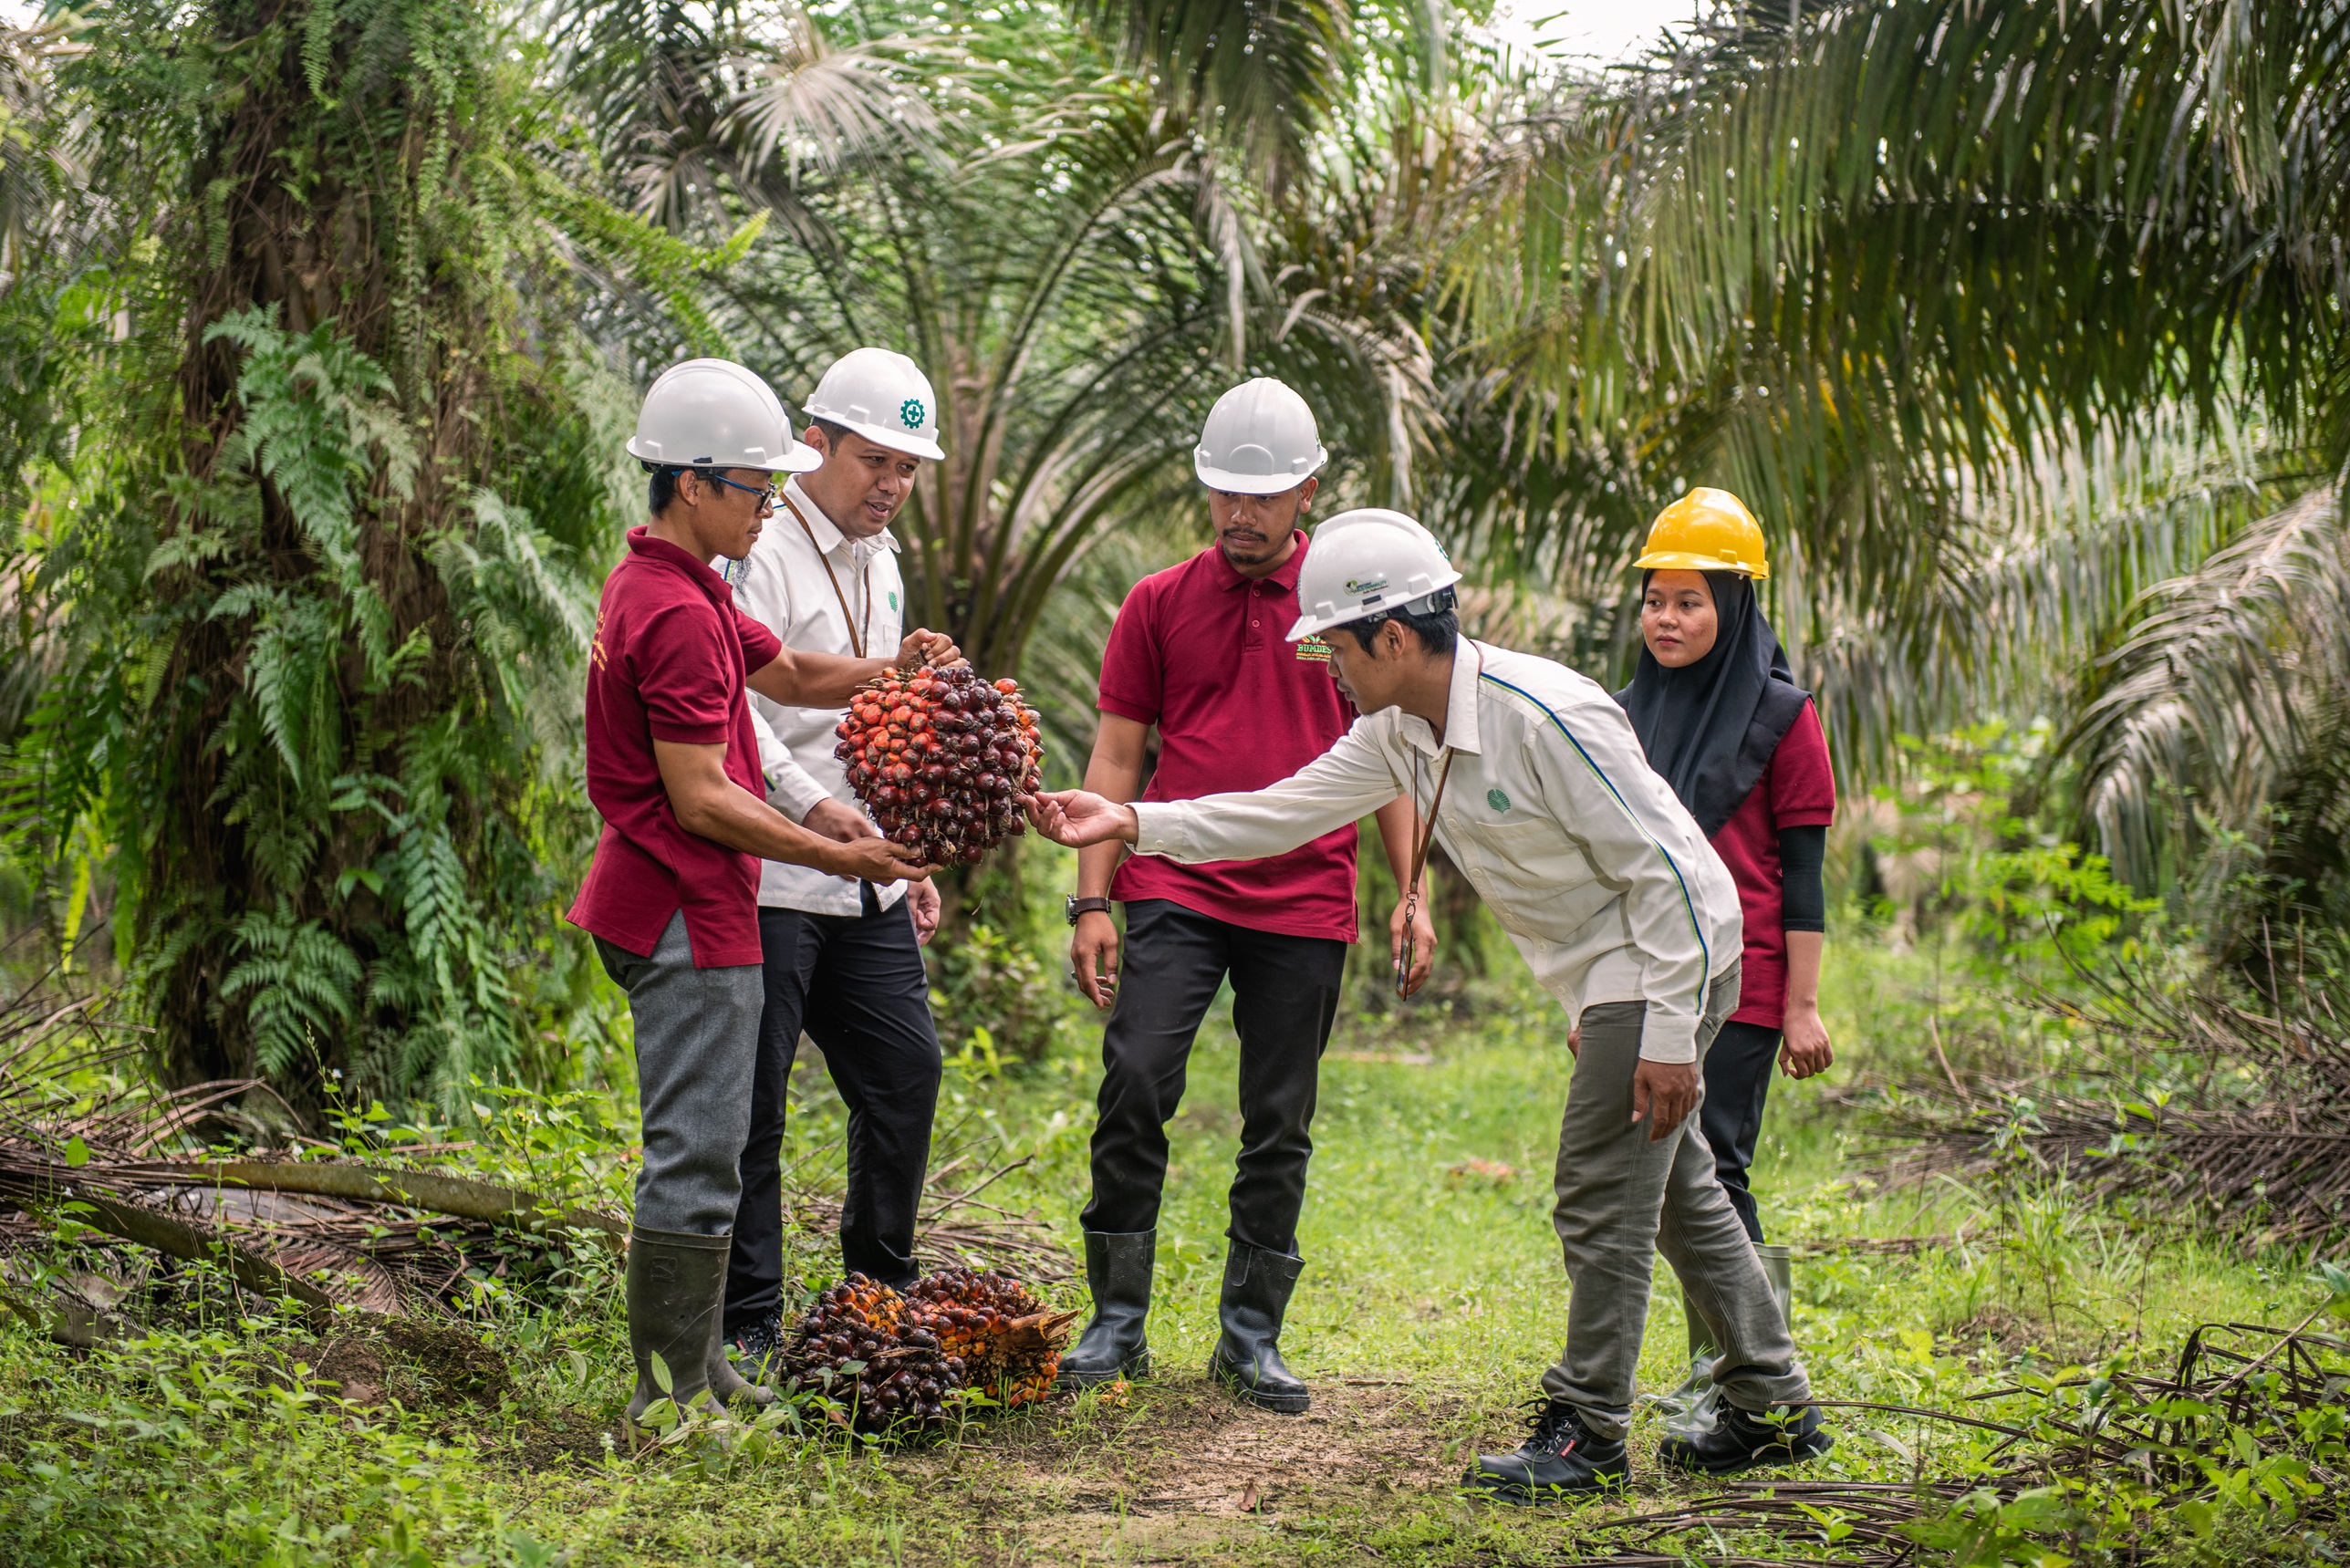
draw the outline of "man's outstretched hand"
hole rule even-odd
[[[841,844],[830,853],[830,864],[821,867],[832,873],[881,885],[902,879],[919,880],[929,877],[935,868],[920,861],[916,851],[878,836]]]
[[[1139,823],[1133,809],[1081,789],[1020,797],[1039,834],[1066,846],[1076,848],[1114,841],[1135,842]]]
[[[960,650],[947,634],[919,628],[908,633],[900,643],[896,668],[909,676],[914,670],[926,665],[932,668],[944,668],[961,660]]]

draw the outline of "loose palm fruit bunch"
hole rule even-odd
[[[928,1427],[946,1420],[948,1395],[961,1385],[965,1364],[944,1352],[934,1334],[909,1317],[899,1293],[859,1273],[855,1273],[819,1294],[800,1320],[782,1355],[779,1379],[787,1392],[824,1394],[852,1410],[857,1427],[875,1432],[910,1424]]]
[[[852,1411],[855,1425],[865,1431],[906,1431],[941,1424],[949,1417],[958,1389],[980,1389],[1016,1406],[1047,1397],[1076,1314],[1054,1314],[1010,1275],[953,1268],[922,1277],[904,1295],[858,1272],[819,1294],[801,1318],[781,1355],[779,1383],[787,1393],[823,1394]]]
[[[989,1392],[1013,1406],[1042,1401],[1051,1393],[1058,1366],[1058,1352],[1066,1343],[1075,1314],[1053,1314],[1015,1278],[1001,1273],[957,1268],[929,1274],[910,1287],[902,1310],[909,1320],[928,1331],[949,1355],[962,1364],[964,1384]]]
[[[836,756],[846,765],[853,792],[871,809],[882,833],[932,865],[974,864],[995,844],[1026,830],[1015,796],[1039,788],[1042,758],[1037,712],[1022,702],[1016,682],[1005,678],[988,685],[965,664],[941,670],[923,669],[903,676],[893,668],[858,690],[837,731]]]

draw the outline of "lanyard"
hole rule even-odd
[[[848,630],[854,656],[860,659],[864,658],[866,635],[869,630],[871,600],[868,561],[862,575],[865,606],[865,622],[861,630],[828,557],[817,544],[811,525],[787,493],[779,493],[779,497],[802,528],[833,587]]]
[[[1449,746],[1443,752],[1434,792],[1424,825],[1420,820],[1418,803],[1420,760],[1415,748],[1411,795],[1415,817],[1415,836],[1409,883],[1406,891],[1404,923],[1404,950],[1395,959],[1397,994],[1404,995],[1404,986],[1416,954],[1413,950],[1412,929],[1420,898],[1420,886],[1436,825],[1436,815],[1445,790],[1454,753]]]

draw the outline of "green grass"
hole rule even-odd
[[[1448,1484],[1480,1445],[1503,1446],[1564,1333],[1566,1290],[1549,1222],[1548,1182],[1568,1073],[1555,1004],[1509,990],[1468,1026],[1433,1033],[1413,1016],[1348,1025],[1326,1068],[1301,1247],[1307,1260],[1284,1348],[1323,1393],[1316,1416],[1299,1421],[1238,1411],[1200,1376],[1213,1338],[1224,1205],[1237,1126],[1234,1043],[1222,1021],[1204,1032],[1175,1139],[1150,1337],[1162,1370],[1118,1407],[1096,1397],[978,1426],[961,1441],[895,1454],[794,1441],[755,1458],[708,1449],[634,1462],[603,1449],[625,1391],[625,1345],[608,1273],[588,1272],[555,1305],[493,1289],[484,1317],[515,1380],[513,1393],[487,1405],[444,1394],[394,1366],[394,1404],[354,1411],[286,1376],[282,1325],[229,1315],[134,1345],[74,1354],[0,1327],[0,1538],[10,1563],[665,1563],[1536,1562],[1579,1554],[1607,1521],[1679,1491],[1648,1461],[1648,1418],[1635,1432],[1636,1497],[1627,1503],[1535,1516],[1463,1502]],[[1878,1153],[1836,1089],[1876,1064],[1913,1061],[1922,961],[1869,955],[1844,967],[1829,1015],[1848,1063],[1827,1084],[1776,1085],[1757,1186],[1774,1240],[1937,1238],[1916,1254],[1834,1252],[1797,1262],[1797,1333],[1823,1397],[1946,1407],[1989,1380],[2081,1361],[2167,1359],[2191,1325],[2210,1319],[2298,1322],[2323,1296],[2295,1268],[2126,1228],[2054,1184],[1993,1196],[1943,1184],[1880,1191],[1866,1175]],[[1075,1232],[1097,1066],[1072,1053],[1014,1080],[955,1075],[945,1113],[1034,1160],[991,1192]],[[1902,1479],[1981,1449],[1981,1435],[1904,1417],[1846,1411],[1820,1478]],[[1651,1390],[1679,1380],[1684,1333],[1676,1290],[1660,1274],[1640,1375]],[[609,1158],[524,1102],[501,1114],[539,1168]],[[840,1107],[819,1075],[802,1075],[793,1147],[835,1166]],[[1784,1555],[1821,1555],[1817,1541],[1778,1543]],[[1474,1158],[1514,1176],[1460,1170]]]

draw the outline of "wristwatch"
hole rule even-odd
[[[1067,925],[1074,927],[1081,915],[1096,912],[1107,913],[1110,909],[1110,900],[1102,897],[1084,897],[1069,896],[1064,900]]]

